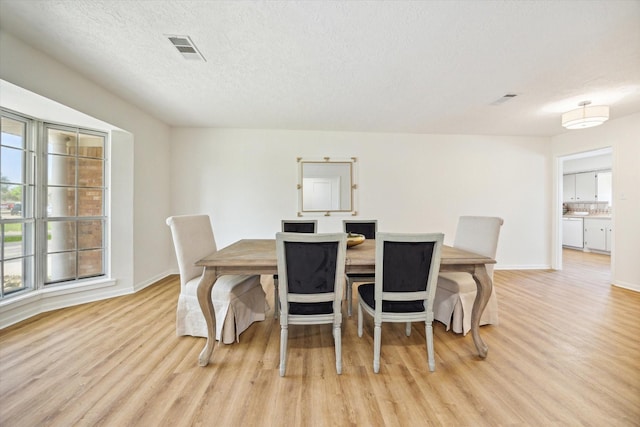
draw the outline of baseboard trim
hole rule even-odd
[[[170,275],[177,274],[178,274],[177,271],[171,270],[166,270],[166,271],[157,275],[152,278],[148,279],[144,281],[134,285],[133,293],[134,291],[134,293],[146,288],[147,287],[166,277]]]
[[[541,265],[496,265],[493,270],[548,270],[552,268],[549,264]]]
[[[618,281],[618,282],[611,284],[614,286],[630,290],[637,292],[640,292],[640,285],[631,283],[623,282]]]

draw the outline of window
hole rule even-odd
[[[34,222],[32,205],[34,184],[32,181],[34,152],[29,130],[32,126],[32,122],[18,116],[3,113],[0,122],[0,232],[1,236],[0,259],[0,298],[7,296],[26,289],[32,289],[34,285]]]
[[[46,228],[48,233],[46,247],[47,259],[45,284],[104,275],[104,233],[106,221],[104,205],[104,161],[105,135],[76,129],[51,125],[46,125],[47,147],[47,167]]]
[[[106,229],[107,225],[106,206],[107,188],[105,182],[107,134],[89,130],[29,120],[2,110],[2,151],[0,155],[2,184],[2,210],[0,221],[2,228],[2,299],[18,291],[26,291],[56,284],[73,282],[106,275]],[[37,135],[34,139],[28,135]]]

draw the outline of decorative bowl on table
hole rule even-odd
[[[353,233],[348,233],[347,240],[347,247],[350,247],[358,245],[364,242],[365,240],[365,236],[361,234]]]

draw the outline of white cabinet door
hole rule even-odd
[[[594,219],[584,218],[584,245],[588,248],[603,251],[607,251],[607,230],[612,222],[608,219]]]
[[[607,226],[605,235],[606,237],[606,250],[607,252],[611,252],[612,244],[612,229],[611,222],[609,219],[609,225]]]
[[[575,174],[575,201],[580,202],[593,202],[597,200],[596,193],[596,172],[585,172],[581,173]]]
[[[598,172],[597,175],[597,197],[599,202],[606,202],[611,206],[612,196],[612,172]]]
[[[563,202],[575,202],[575,191],[576,187],[575,180],[575,174],[563,175]]]

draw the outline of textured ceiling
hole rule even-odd
[[[611,105],[612,119],[640,111],[640,1],[267,1],[184,1],[0,0],[0,28],[50,55],[170,125],[187,126],[461,134],[550,135],[561,134],[560,115],[584,100]],[[205,57],[206,62],[184,60],[167,39],[165,35],[189,35]],[[507,102],[491,105],[508,92],[518,95]],[[10,60],[11,52],[0,52],[0,60]]]

